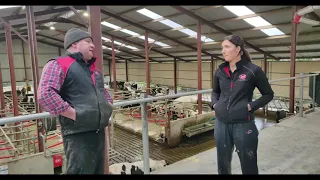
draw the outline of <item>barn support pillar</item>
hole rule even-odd
[[[102,73],[102,76],[104,76],[103,59],[102,41],[101,37],[102,37],[101,23],[101,19],[100,6],[87,6],[87,8],[89,15],[89,24],[88,28],[92,38],[95,45],[94,51],[94,55],[97,59],[96,62],[96,66],[98,70]],[[104,172],[105,174],[109,174],[109,146],[108,139],[109,131],[108,127],[106,128],[105,129],[105,156],[104,163],[105,167]]]
[[[37,41],[36,36],[35,21],[33,7],[31,6],[26,6],[26,17],[27,21],[28,37],[28,41],[30,56],[32,67],[33,82],[35,103],[35,109],[36,113],[40,113],[42,111],[41,110],[37,101],[37,91],[40,78],[39,75],[38,57],[37,54]],[[42,137],[45,133],[44,125],[44,121],[42,119],[38,119],[40,120],[37,120],[37,129],[39,153],[44,151],[44,146]]]
[[[27,73],[26,60],[25,56],[25,52],[24,43],[22,39],[21,41],[22,53],[24,66],[25,80],[28,80]]]
[[[16,85],[15,72],[13,55],[12,44],[11,27],[6,25],[5,26],[5,31],[6,43],[6,47],[9,63],[10,79],[12,99],[13,107],[13,115],[15,116],[19,116],[18,101]],[[15,140],[19,140],[20,138],[20,134],[18,133],[16,134],[15,135]],[[19,132],[20,131],[18,127],[16,127],[15,130],[15,132]],[[18,125],[22,123],[20,123],[15,123],[15,125]]]
[[[114,92],[118,91],[117,90],[116,74],[116,68],[115,53],[114,38],[115,37],[111,37],[112,45],[112,70],[113,80],[113,84]]]
[[[177,62],[175,57],[174,59],[174,64],[173,62],[174,68],[174,93],[177,94]]]
[[[294,22],[292,18],[292,23],[291,42],[291,49],[290,68],[290,77],[294,77],[295,76],[296,62],[295,64],[296,58],[296,48],[297,28],[297,24],[295,23]],[[294,113],[295,99],[295,80],[290,80],[289,100],[289,113]],[[297,6],[293,6],[292,9],[292,15],[291,17],[293,18],[295,13],[297,12]]]
[[[149,44],[148,39],[148,31],[145,31],[145,57],[146,63],[145,61],[146,67],[145,66],[146,70],[146,83],[147,87],[146,88],[146,92],[147,96],[150,95],[150,75],[149,60],[149,53],[148,42]]]
[[[125,60],[125,66],[126,78],[126,82],[130,81],[129,80],[128,75],[128,60]]]
[[[1,66],[1,62],[0,65],[0,95],[1,109],[1,113],[0,117],[3,118],[1,117],[6,117],[5,110],[5,102],[4,98],[3,85],[2,71]]]
[[[198,21],[197,26],[197,61],[198,83],[198,90],[202,90],[202,63],[201,54],[202,56],[201,47],[201,23],[202,22]],[[202,94],[198,94],[198,113],[201,114],[202,114]]]
[[[210,67],[210,87],[213,88],[214,74],[214,69],[213,65],[214,63],[213,56],[211,56]]]
[[[268,76],[268,66],[267,57],[268,56],[264,55],[264,71],[267,78]],[[265,106],[264,106],[263,110],[265,117],[267,117],[268,109],[268,104]]]

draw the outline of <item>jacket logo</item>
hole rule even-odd
[[[239,74],[239,79],[242,80],[246,80],[246,74],[241,74],[240,76]]]

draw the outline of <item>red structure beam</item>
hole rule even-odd
[[[14,63],[12,46],[11,27],[6,24],[5,25],[5,30],[6,42],[6,46],[9,63],[10,78],[11,84],[11,89],[13,108],[13,115],[15,116],[19,116],[18,100],[16,86],[15,72]],[[20,134],[18,133],[16,134],[15,135],[15,139],[18,140],[20,139]],[[15,129],[15,132],[19,132],[19,128],[17,126]],[[15,123],[15,125],[21,124],[19,123]]]
[[[175,57],[174,60],[173,64],[174,68],[174,93],[177,94],[177,61]]]
[[[87,10],[89,14],[89,33],[91,34],[93,41],[95,45],[94,51],[94,55],[97,59],[96,62],[96,66],[101,72],[104,78],[103,58],[102,42],[101,35],[101,21],[100,6],[87,6]],[[106,127],[104,131],[105,131],[105,150],[104,163],[105,167],[104,172],[105,174],[109,174],[109,148],[108,137],[109,133],[108,131],[108,127]]]
[[[113,87],[115,93],[117,90],[116,75],[116,68],[115,53],[114,39],[115,38],[111,37],[112,45],[112,67],[113,83]]]
[[[197,61],[198,83],[198,90],[202,90],[202,61],[201,57],[202,57],[201,37],[202,32],[201,31],[201,23],[202,22],[198,21],[197,28]],[[202,94],[198,94],[198,113],[201,114],[202,114]]]
[[[295,71],[296,65],[295,61],[296,57],[296,50],[297,32],[297,24],[294,23],[292,19],[292,23],[291,42],[291,49],[290,68],[290,77],[294,77],[295,75]],[[294,113],[295,97],[295,80],[290,80],[289,100],[289,113]],[[297,10],[297,6],[293,6],[292,9],[292,15],[291,17],[293,18]]]
[[[145,61],[146,67],[146,85],[147,83],[146,94],[149,95],[150,95],[150,74],[149,59],[149,52],[148,43],[149,45],[148,38],[148,31],[145,31],[145,57],[146,63]]]
[[[26,17],[27,21],[28,37],[28,41],[30,56],[30,58],[32,66],[33,84],[34,88],[34,98],[37,99],[37,91],[40,78],[39,71],[38,61],[37,50],[37,41],[36,37],[35,24],[33,7],[31,6],[26,6]],[[45,134],[44,124],[44,120],[43,119],[39,119],[38,121],[37,119],[37,126],[38,142],[39,152],[43,152],[45,150],[42,137],[43,136],[40,136]],[[42,112],[37,101],[35,101],[35,107],[36,113]]]
[[[0,65],[0,95],[1,109],[1,113],[0,117],[4,117],[6,116],[5,111],[5,104],[3,88],[3,82],[2,75],[1,62]]]
[[[10,80],[11,84],[12,100],[13,104],[14,116],[19,116],[18,102],[16,86],[15,72],[13,55],[12,44],[11,30],[10,26],[5,25],[6,44],[7,53],[9,62],[9,64]]]
[[[125,60],[125,64],[126,78],[126,82],[130,81],[129,80],[128,73],[128,60]]]

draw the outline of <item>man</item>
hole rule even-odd
[[[103,74],[99,71],[95,69],[95,63],[96,59],[93,56],[94,45],[91,37],[88,32],[83,31],[79,29],[71,29],[65,34],[64,43],[64,47],[68,54],[51,60],[44,66],[38,90],[38,101],[44,110],[53,115],[58,115],[61,127],[65,154],[67,158],[67,170],[66,174],[104,174],[104,153],[105,137],[104,128],[108,125],[110,117],[112,113],[111,99],[109,93],[104,89]]]

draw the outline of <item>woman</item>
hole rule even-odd
[[[263,106],[264,106],[272,100],[274,93],[265,74],[260,67],[252,63],[249,54],[245,49],[243,40],[238,36],[234,35],[226,36],[222,44],[222,51],[225,61],[217,69],[214,76],[214,82],[212,94],[212,108],[215,112],[217,121],[216,121],[214,134],[216,142],[218,165],[218,174],[231,174],[231,167],[232,153],[235,145],[240,161],[243,174],[258,174],[257,160],[258,130],[255,125],[253,112]],[[259,99],[252,101],[253,93],[256,86],[258,88],[262,95]]]

